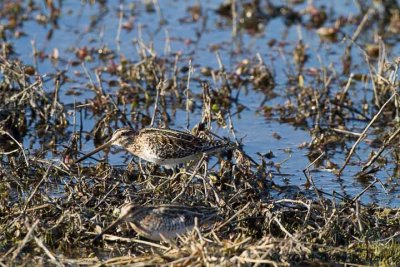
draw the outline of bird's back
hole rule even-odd
[[[224,145],[222,142],[212,142],[208,140],[194,136],[192,134],[180,131],[168,129],[154,128],[146,128],[141,130],[137,137],[136,143],[141,145],[141,149],[142,153],[152,154],[161,159],[174,159],[185,158],[192,155],[204,153],[213,153],[218,150],[223,149]]]
[[[133,229],[145,237],[154,240],[162,240],[162,237],[167,238],[173,238],[188,231],[194,227],[196,219],[199,226],[208,221],[211,220],[217,216],[216,210],[210,208],[198,207],[191,207],[175,205],[164,205],[160,206],[150,206],[139,208],[136,211],[129,220]]]

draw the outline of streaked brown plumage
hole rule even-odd
[[[216,153],[227,148],[227,144],[219,141],[212,142],[195,136],[189,133],[176,130],[159,128],[145,128],[138,131],[127,128],[122,128],[115,131],[111,139],[101,146],[77,160],[76,164],[108,146],[112,145],[121,146],[131,153],[147,161],[170,168],[182,163],[195,159],[200,158],[203,153],[210,154]]]
[[[194,227],[197,219],[198,227],[217,218],[217,213],[215,209],[211,208],[190,206],[172,205],[148,206],[140,206],[129,203],[122,206],[119,218],[106,228],[102,233],[95,237],[94,241],[98,240],[105,233],[122,221],[127,221],[130,225],[139,235],[151,240],[157,241],[174,238],[185,233]]]

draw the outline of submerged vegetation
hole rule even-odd
[[[339,15],[340,11],[320,3],[257,1],[232,1],[216,4],[197,2],[186,6],[179,18],[169,18],[174,9],[161,1],[125,3],[118,6],[112,1],[75,1],[70,7],[62,1],[1,1],[0,14],[0,265],[102,265],[106,266],[141,263],[151,265],[265,265],[270,266],[351,264],[389,266],[400,266],[400,203],[399,199],[400,155],[400,102],[398,72],[400,64],[400,10],[396,1],[357,1],[352,13]],[[228,139],[235,144],[235,149],[209,159],[191,163],[175,171],[140,161],[120,151],[116,161],[113,148],[104,152],[110,160],[97,160],[88,165],[74,163],[92,144],[97,147],[107,141],[117,128],[126,127],[140,129],[148,126],[186,129],[197,136],[211,140]],[[105,235],[102,242],[93,244],[92,239],[115,219],[120,206],[128,201],[140,205],[179,204],[217,209],[219,218],[215,223],[193,231],[175,240],[156,242],[139,237],[123,223]],[[292,126],[309,134],[309,140],[298,140],[300,153],[309,163],[286,176],[284,167],[294,168],[288,160],[277,161],[274,148],[267,152],[262,141],[254,145],[260,150],[249,152],[246,147],[251,141],[238,128],[242,120],[252,120],[257,117],[263,121]],[[339,185],[356,181],[364,189],[346,194],[325,187],[323,171]],[[380,189],[394,201],[390,207],[373,202],[373,194],[363,202],[364,195]],[[294,39],[268,35],[268,24],[278,23],[285,35],[295,35]],[[70,13],[87,27],[80,31],[64,20]],[[146,39],[143,33],[156,34],[163,31],[165,35],[162,45]],[[101,27],[108,23],[107,14],[117,21],[112,36]],[[219,34],[226,31],[231,39],[208,39],[212,27]],[[29,40],[32,28],[40,30],[43,39]],[[180,27],[189,32],[186,39],[178,34]],[[275,132],[265,137],[279,140],[283,137]],[[283,151],[290,157],[294,146]],[[216,64],[209,63],[211,54]],[[64,44],[73,35],[75,40]]]

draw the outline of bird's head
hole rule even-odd
[[[109,146],[112,145],[120,146],[125,148],[134,141],[135,136],[137,133],[135,130],[127,128],[120,128],[114,132],[110,140],[83,156],[74,162],[78,163]]]
[[[134,130],[129,128],[120,128],[114,132],[109,142],[110,144],[123,147],[127,147],[129,144],[133,142],[135,137],[137,133],[138,132]]]
[[[113,222],[98,235],[93,239],[93,242],[97,242],[104,234],[117,225],[123,221],[129,221],[129,219],[137,206],[135,204],[131,203],[126,203],[119,207],[120,211],[120,213],[117,219]]]

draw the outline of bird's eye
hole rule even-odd
[[[125,137],[130,135],[130,131],[123,131],[123,133],[122,131],[120,135]]]

